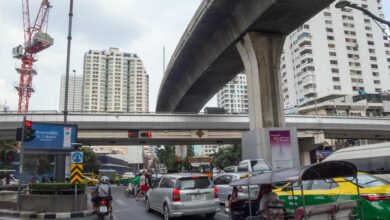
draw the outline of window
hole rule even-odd
[[[208,177],[189,177],[184,178],[180,178],[179,181],[177,181],[176,187],[183,190],[186,189],[204,189],[213,187],[213,183],[210,181]]]
[[[332,77],[333,82],[340,82],[340,78],[338,77]]]
[[[383,186],[389,184],[387,181],[383,180],[367,174],[359,174],[357,178],[358,179],[358,183],[361,188],[374,187],[378,187]],[[351,178],[353,177],[348,177],[344,179],[346,179],[356,184],[356,179]]]
[[[336,52],[329,52],[329,56],[336,56]]]
[[[249,167],[247,162],[243,162],[239,164],[238,167],[238,172],[248,172],[249,171]]]
[[[326,28],[326,32],[333,33],[333,28]]]
[[[327,39],[331,41],[334,41],[334,37],[332,36],[327,36]]]
[[[341,90],[341,86],[339,85],[335,85],[333,86],[334,90]]]
[[[374,84],[380,84],[380,80],[374,80]]]
[[[339,73],[339,69],[335,68],[332,68],[331,71],[333,73]]]
[[[339,64],[338,63],[338,61],[336,60],[330,60],[330,64],[335,65]]]
[[[337,183],[336,183],[329,179],[325,180],[314,180],[312,181],[311,190],[327,190],[331,189],[336,188],[338,187]]]
[[[173,188],[174,184],[173,183],[174,179],[170,178],[164,177],[161,181],[159,188]]]

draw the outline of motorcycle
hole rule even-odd
[[[100,199],[97,205],[97,210],[96,214],[97,214],[99,220],[104,220],[105,218],[105,216],[109,215],[109,201],[105,199]]]
[[[132,197],[130,196],[136,197],[138,192],[138,190],[136,184],[134,184],[130,183],[128,186],[128,188],[126,188],[125,193],[125,197]]]

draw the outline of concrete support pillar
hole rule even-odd
[[[296,133],[296,129],[285,128],[284,110],[281,90],[280,59],[284,41],[284,36],[264,33],[253,32],[249,32],[236,45],[239,53],[243,61],[247,78],[249,109],[250,131],[242,134],[243,152],[243,159],[250,159],[263,158],[272,164],[274,169],[280,169],[299,165],[299,153]]]
[[[246,34],[242,40],[236,46],[244,63],[247,79],[249,106],[250,130],[257,128],[280,127],[284,127],[285,125],[282,96],[281,97],[280,66],[280,58],[285,36],[253,32],[251,32]]]

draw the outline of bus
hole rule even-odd
[[[193,172],[205,174],[211,178],[213,177],[212,168],[212,158],[208,156],[195,156],[189,158],[190,170],[188,171]]]
[[[356,165],[359,171],[360,171],[375,175],[383,179],[390,181],[390,142],[386,142],[384,143],[373,144],[367,145],[359,146],[344,148],[336,151],[323,160],[324,161],[342,160],[350,162]]]

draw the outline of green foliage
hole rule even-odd
[[[84,156],[84,172],[89,172],[98,171],[100,166],[100,163],[96,154],[91,148],[87,147],[82,147],[78,149],[80,150],[79,151],[83,152]]]
[[[67,183],[34,183],[29,185],[29,189],[31,189],[31,193],[33,194],[48,195],[52,195],[56,194],[61,195],[69,195],[74,194],[74,185]],[[85,184],[77,184],[78,194],[83,194],[85,191]]]
[[[167,170],[177,170],[176,158],[175,153],[175,146],[164,146],[166,147],[157,150],[157,157],[160,163],[163,163],[167,168]]]
[[[241,152],[242,154],[241,146],[237,146],[235,145],[231,147],[221,148],[219,151],[219,152],[213,154],[213,159],[215,167],[224,167],[236,165],[240,162],[241,158]]]
[[[53,161],[54,163],[54,156],[52,155],[28,155],[28,154],[24,156],[24,166],[25,172],[29,172],[34,175],[32,176],[37,176],[45,174],[52,171],[54,168],[52,164]]]
[[[7,156],[8,152],[15,152],[16,154],[16,150],[15,145],[16,145],[15,141],[0,141],[0,169],[8,169],[12,167],[12,163],[7,160]]]

